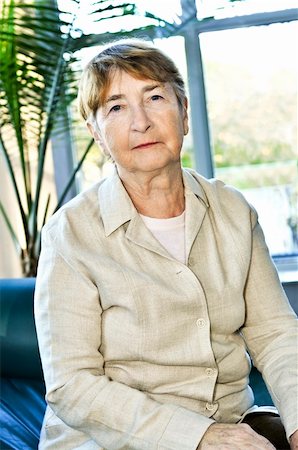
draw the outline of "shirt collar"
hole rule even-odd
[[[100,209],[106,236],[108,236],[125,223],[129,221],[138,214],[125,188],[120,179],[115,166],[113,173],[102,182],[99,187],[98,193]],[[204,191],[198,179],[199,175],[186,169],[182,169],[183,179],[185,190],[185,195],[194,194],[208,207],[208,201]]]
[[[204,190],[200,182],[201,179],[207,180],[192,169],[185,169],[183,168],[182,170],[184,186],[185,188],[185,195],[190,194],[195,194],[204,204],[207,208],[209,207],[209,203]]]

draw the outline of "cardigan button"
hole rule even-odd
[[[206,405],[206,409],[209,411],[214,411],[216,408],[216,404],[208,403],[207,401]]]
[[[215,369],[209,368],[207,368],[206,371],[205,370],[207,376],[210,377],[214,375],[215,371]]]
[[[202,328],[206,326],[206,322],[205,319],[201,318],[200,318],[198,319],[197,319],[196,323],[198,328]]]

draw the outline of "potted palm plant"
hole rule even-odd
[[[70,10],[62,12],[58,7],[55,0],[2,0],[0,30],[1,37],[0,48],[0,150],[6,163],[21,220],[23,237],[21,239],[15,228],[15,219],[10,216],[0,200],[0,211],[21,260],[22,272],[25,277],[35,276],[40,249],[40,231],[49,214],[61,206],[74,180],[76,175],[92,145],[90,140],[57,202],[54,206],[49,193],[46,200],[41,199],[45,169],[45,159],[53,133],[59,133],[62,124],[72,124],[68,117],[68,107],[76,96],[77,74],[77,65],[76,52],[87,46],[100,45],[106,40],[122,36],[153,35],[156,18],[150,14],[151,23],[144,28],[127,32],[84,35],[76,26],[81,10],[81,0],[70,1]],[[106,0],[100,0],[93,3],[91,14],[99,25],[101,21],[125,15],[129,16],[137,14],[135,4],[126,2],[116,4]],[[34,159],[37,165],[31,164]]]

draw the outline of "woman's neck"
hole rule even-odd
[[[179,216],[184,211],[185,207],[184,189],[183,182],[181,165],[174,168],[154,172],[130,173],[117,169],[122,182],[138,212],[143,215],[158,218],[166,218]]]

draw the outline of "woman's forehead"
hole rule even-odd
[[[118,95],[128,93],[132,90],[140,90],[140,92],[147,92],[156,88],[167,90],[172,90],[172,85],[168,82],[164,82],[150,78],[146,77],[137,76],[133,74],[126,72],[122,70],[114,70],[109,76],[108,83],[105,90],[103,98],[104,104],[110,96]]]
[[[143,84],[159,84],[161,85],[166,84],[158,80],[155,80],[151,78],[146,77],[145,75],[143,76],[140,74],[136,74],[119,69],[117,69],[110,72],[108,79],[108,90],[110,90],[114,88],[115,87],[124,86],[131,83],[136,84],[134,83]]]

